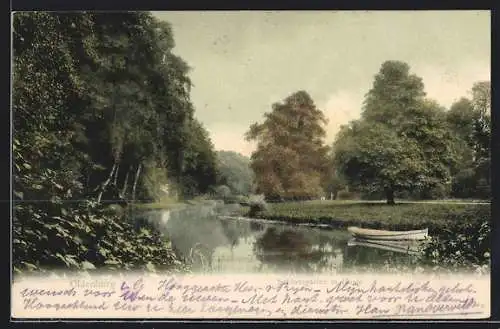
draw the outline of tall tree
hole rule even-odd
[[[394,194],[398,191],[411,188],[419,183],[419,176],[423,168],[421,149],[414,140],[399,137],[397,133],[383,124],[361,121],[355,121],[342,129],[335,144],[336,157],[337,165],[352,186],[370,193],[381,191],[385,192],[388,204],[394,204]]]
[[[184,151],[182,174],[184,185],[184,195],[191,196],[208,192],[211,187],[215,186],[217,175],[216,154],[214,148],[207,131],[199,121],[194,119],[189,122],[188,131],[189,141]]]
[[[373,85],[365,97],[362,118],[372,122],[380,122],[392,126],[397,126],[404,117],[407,112],[418,107],[425,97],[424,86],[422,79],[414,74],[411,74],[409,65],[404,62],[391,60],[384,62],[381,66],[380,71],[375,75]]]
[[[447,113],[447,120],[455,137],[455,142],[454,146],[458,155],[458,159],[456,167],[452,168],[452,186],[451,195],[454,197],[468,198],[473,197],[476,193],[477,182],[475,177],[474,162],[474,140],[475,130],[474,123],[477,117],[472,102],[467,98],[463,97],[455,103],[454,102]]]
[[[461,139],[468,144],[472,145],[473,141],[474,129],[474,121],[476,120],[476,116],[474,112],[474,107],[470,99],[463,97],[451,105],[449,112],[448,110],[447,115],[447,119],[452,129],[458,136]]]
[[[248,140],[254,140],[258,142],[257,150],[251,156],[251,166],[255,173],[256,177],[257,192],[265,194],[267,198],[272,199],[276,198],[299,199],[315,197],[322,193],[321,180],[325,175],[328,164],[327,157],[328,147],[323,144],[325,133],[324,127],[326,120],[321,110],[317,109],[310,95],[304,91],[299,91],[289,96],[281,103],[273,104],[272,111],[265,114],[265,120],[262,124],[254,123],[246,135]]]
[[[343,128],[336,140],[335,147],[336,161],[339,168],[352,184],[373,192],[377,190],[385,192],[388,204],[394,204],[394,196],[396,191],[409,190],[427,191],[441,184],[450,184],[450,166],[457,160],[452,145],[452,136],[446,124],[444,109],[434,102],[425,99],[424,86],[420,78],[410,73],[408,64],[397,61],[388,61],[382,64],[380,71],[375,77],[373,87],[367,94],[361,119]]]
[[[457,167],[453,171],[453,196],[469,198],[488,198],[490,194],[490,156],[491,118],[490,114],[491,108],[490,82],[486,81],[482,81],[474,84],[470,92],[471,96],[470,98],[463,97],[452,105],[450,109],[447,113],[447,119],[456,138],[455,146],[460,160]]]
[[[478,181],[478,185],[480,185],[480,193],[482,197],[490,197],[490,173],[491,131],[491,85],[489,81],[482,81],[474,84],[472,88],[472,102],[476,116],[474,123],[474,133],[473,137],[474,143],[474,159]]]

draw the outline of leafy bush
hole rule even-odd
[[[182,266],[161,234],[152,228],[136,228],[128,221],[126,216],[121,216],[90,201],[86,201],[72,207],[60,204],[61,214],[44,213],[39,204],[35,205],[28,202],[16,205],[16,219],[14,223],[13,240],[13,264],[15,272],[38,270],[45,271],[64,269],[84,270],[101,269],[153,270],[172,271],[182,270]]]
[[[215,197],[220,200],[225,200],[231,196],[231,191],[229,187],[225,185],[220,185],[215,188]]]
[[[249,209],[248,216],[253,217],[259,214],[268,210],[269,209],[267,203],[263,200],[252,200],[249,204]]]
[[[479,207],[467,210],[458,216],[449,215],[447,219],[447,224],[433,236],[429,242],[425,247],[422,259],[425,264],[436,266],[461,269],[466,268],[473,269],[479,266],[489,266],[490,262],[491,248],[491,225],[490,221],[491,217],[490,209],[487,207]]]

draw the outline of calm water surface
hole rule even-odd
[[[325,273],[346,272],[353,269],[370,267],[377,268],[391,264],[409,264],[414,256],[403,253],[362,246],[349,246],[350,234],[344,229],[327,229],[276,223],[247,219],[221,219],[211,215],[201,219],[196,217],[175,218],[166,212],[152,212],[161,223],[162,231],[169,239],[178,256],[192,263],[194,272],[239,273],[285,272],[300,273]]]

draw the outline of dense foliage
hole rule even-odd
[[[352,122],[342,128],[335,143],[335,154],[338,167],[348,179],[351,185],[364,190],[385,192],[388,203],[394,204],[394,192],[405,190],[427,191],[450,181],[451,177],[450,169],[457,161],[451,131],[446,124],[445,110],[433,101],[425,99],[424,86],[421,78],[411,74],[406,63],[395,61],[388,61],[383,63],[379,73],[375,76],[373,87],[367,94],[361,119]]]
[[[233,151],[217,151],[218,184],[227,186],[233,195],[243,195],[247,196],[252,193],[254,176],[252,169],[250,167],[250,159],[247,157]]]
[[[483,267],[489,267],[490,263],[491,247],[491,215],[489,206],[483,207],[477,207],[468,209],[459,215],[451,213],[443,216],[444,220],[442,221],[448,224],[441,229],[432,237],[430,242],[425,246],[422,260],[424,265],[438,266],[443,268],[476,269]]]
[[[251,166],[255,173],[256,179],[256,192],[265,194],[267,199],[305,199],[317,197],[323,194],[322,183],[328,169],[328,147],[324,145],[323,139],[325,135],[324,127],[326,120],[322,111],[317,108],[309,94],[304,91],[299,91],[289,96],[281,103],[273,104],[272,111],[265,114],[265,121],[260,124],[256,123],[252,124],[246,136],[248,140],[254,140],[258,142],[257,150],[251,156]]]
[[[13,151],[14,159],[14,266],[16,270],[57,266],[76,267],[123,266],[128,267],[148,264],[173,266],[175,258],[159,236],[149,230],[138,231],[119,213],[105,213],[103,204],[129,200],[150,200],[156,198],[161,187],[168,184],[182,196],[204,193],[214,184],[216,179],[215,154],[206,130],[195,120],[193,107],[189,100],[190,84],[186,62],[172,53],[174,43],[170,25],[155,19],[148,13],[55,13],[32,12],[14,14],[13,110],[14,124]]]
[[[449,111],[425,97],[424,86],[421,78],[411,73],[409,65],[399,61],[385,61],[375,78],[372,89],[366,95],[361,118],[343,126],[336,139],[334,146],[335,168],[347,179],[350,186],[367,194],[384,193],[388,203],[393,204],[396,196],[430,199],[448,197],[489,198],[489,176],[490,100],[490,87],[488,82],[479,82],[472,87],[472,101],[464,98],[453,105]]]
[[[455,197],[466,198],[483,198],[487,199],[491,196],[490,185],[490,159],[491,117],[490,113],[491,107],[491,87],[490,82],[484,81],[473,84],[471,92],[471,98],[462,98],[453,104],[447,114],[447,120],[451,126],[456,140],[456,148],[460,155],[460,162],[453,169],[453,174],[451,195]]]

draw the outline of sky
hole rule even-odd
[[[463,11],[283,11],[279,12],[247,11],[218,12],[212,11],[154,12],[155,17],[169,22],[172,26],[176,45],[173,52],[185,60],[191,68],[190,77],[193,83],[191,98],[196,110],[195,115],[207,129],[217,150],[231,150],[249,156],[256,145],[245,141],[244,134],[253,122],[262,122],[264,113],[271,111],[271,106],[298,90],[306,90],[328,119],[326,143],[333,142],[340,126],[359,117],[364,96],[372,86],[374,76],[385,60],[400,60],[409,63],[412,73],[422,77],[427,95],[447,108],[457,99],[468,96],[474,82],[490,79],[491,28],[489,11]]]

